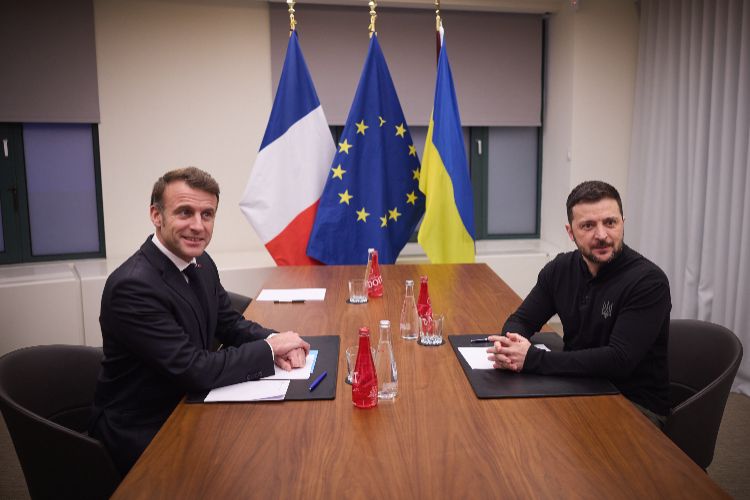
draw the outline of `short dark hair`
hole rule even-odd
[[[217,181],[208,173],[196,167],[187,167],[169,171],[160,177],[155,183],[152,190],[151,201],[151,205],[155,205],[160,212],[163,210],[163,194],[168,184],[177,181],[184,181],[189,187],[207,192],[216,196],[218,202],[220,190]]]
[[[570,193],[567,199],[566,203],[568,222],[571,223],[573,218],[572,211],[573,207],[580,203],[594,203],[604,199],[613,199],[617,202],[621,215],[624,215],[623,211],[621,198],[617,190],[611,185],[602,181],[584,181],[575,187]]]

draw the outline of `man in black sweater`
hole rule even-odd
[[[606,377],[657,426],[663,427],[669,407],[667,349],[671,303],[668,279],[658,267],[623,243],[624,223],[621,198],[614,187],[601,181],[587,181],[574,188],[566,202],[568,221],[565,228],[578,250],[560,254],[539,272],[537,283],[516,312],[509,317],[503,327],[504,336],[491,336],[494,345],[487,350],[496,368],[522,372],[555,375]],[[564,330],[564,352],[550,352],[530,348],[529,338],[555,314],[559,314]]]

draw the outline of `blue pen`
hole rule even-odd
[[[320,383],[327,375],[327,371],[324,371],[322,374],[317,377],[309,387],[309,391],[312,392]]]

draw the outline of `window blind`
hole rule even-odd
[[[537,126],[541,125],[542,17],[537,14],[511,14],[487,12],[443,11],[446,40],[463,126]],[[326,6],[298,4],[296,15],[300,43],[329,123],[334,126],[344,124],[353,98],[369,43],[368,32],[369,16],[367,7]],[[427,125],[433,104],[436,70],[436,45],[434,11],[425,9],[379,8],[376,26],[380,43],[391,73],[407,122],[411,125]],[[286,4],[270,4],[271,54],[274,92],[277,85],[288,40],[289,22]]]

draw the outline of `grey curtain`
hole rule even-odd
[[[626,209],[628,237],[635,247],[662,267],[670,279],[673,304],[672,317],[701,319],[724,325],[736,333],[745,347],[746,352],[733,389],[750,394],[750,281],[750,31],[750,0],[642,0],[641,21],[632,146]]]

